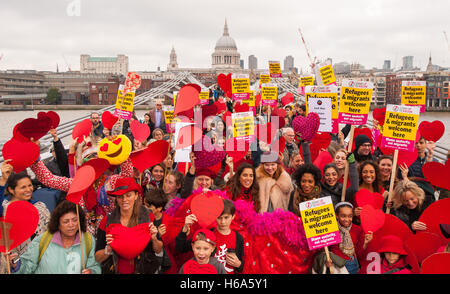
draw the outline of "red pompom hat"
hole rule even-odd
[[[408,254],[405,250],[403,245],[403,241],[397,236],[393,235],[386,235],[388,236],[384,236],[381,240],[381,248],[377,250],[380,253],[389,252],[396,253],[402,255],[408,255]]]

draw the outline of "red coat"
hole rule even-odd
[[[391,274],[412,274],[412,272],[408,269],[403,267],[406,265],[404,257],[400,257],[400,259],[394,264],[390,266],[389,266],[387,261],[384,257],[382,260],[381,265],[380,271],[381,269],[381,274],[382,274],[395,269],[398,268],[403,268],[400,270]]]
[[[364,247],[363,249],[365,235],[364,232],[361,227],[355,224],[352,224],[352,226],[350,230],[350,234],[355,250],[355,254],[358,260],[362,260],[364,257]],[[347,260],[351,259],[339,249],[339,244],[335,244],[335,245],[330,246],[330,251],[339,256]]]

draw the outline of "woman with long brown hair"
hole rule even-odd
[[[259,186],[256,180],[256,173],[255,168],[250,164],[245,162],[238,166],[236,173],[233,176],[228,182],[226,187],[226,191],[227,195],[230,199],[234,201],[239,200],[243,200],[248,201],[253,203],[255,211],[259,211],[261,206],[259,198]]]

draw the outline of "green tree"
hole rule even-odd
[[[55,88],[49,88],[48,90],[46,99],[47,103],[52,104],[57,104],[59,103],[61,98],[61,94],[59,93],[59,89]]]

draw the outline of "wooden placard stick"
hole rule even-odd
[[[2,227],[2,232],[1,236],[0,245],[4,246],[5,247],[5,251],[7,254],[9,251],[9,247],[11,243],[12,240],[9,239],[9,231],[12,225],[3,221],[1,221]],[[10,257],[8,253],[6,256],[6,261],[8,274],[11,274],[10,265]]]
[[[327,261],[331,261],[330,255],[329,252],[328,246],[326,246],[324,247],[327,259]],[[331,274],[334,274],[332,266],[330,266],[329,269]]]
[[[78,230],[80,238],[80,242],[81,258],[82,262],[83,270],[85,270],[85,266],[83,250],[83,232],[81,231],[81,227],[79,214],[79,210],[78,206],[80,205],[76,205],[76,211],[78,222]]]
[[[345,167],[343,185],[341,197],[341,202],[344,202],[345,200],[347,185],[349,170],[349,165],[347,160]],[[350,153],[352,148],[353,143],[354,129],[354,125],[351,125],[351,128],[349,136],[349,140],[347,148],[347,152]]]
[[[163,190],[164,190],[166,182],[166,178],[169,170],[166,164],[165,167],[163,182]],[[168,150],[166,158],[170,155],[171,147],[171,142],[173,134],[171,131],[169,139]],[[170,168],[171,170],[171,167]]]
[[[393,188],[396,176],[397,167],[398,155],[398,151],[399,150],[395,149],[394,153],[393,164],[390,179],[389,193],[387,203],[388,203],[392,200],[393,194]],[[388,206],[385,213],[387,214],[390,214],[390,209]]]

